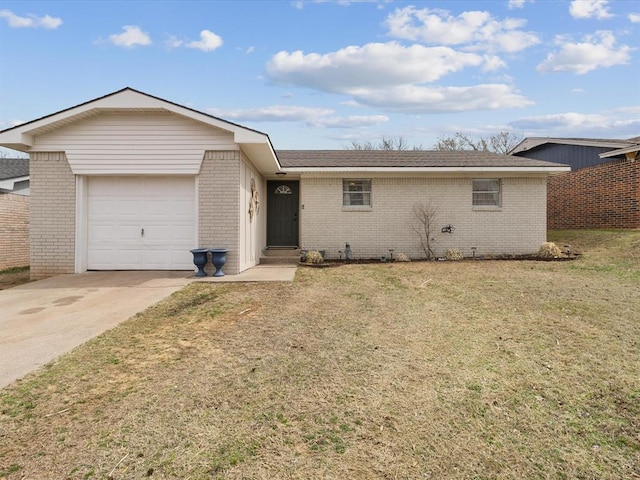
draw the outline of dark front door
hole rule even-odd
[[[298,232],[299,185],[297,181],[267,181],[267,242],[268,246],[287,246],[298,247]]]

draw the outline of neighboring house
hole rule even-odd
[[[31,270],[33,278],[91,270],[148,269],[193,269],[190,249],[197,247],[223,247],[229,250],[225,272],[234,275],[257,264],[266,247],[305,247],[325,250],[329,258],[337,258],[348,242],[354,258],[382,257],[392,249],[412,257],[424,256],[414,229],[413,205],[426,201],[438,208],[433,237],[438,256],[448,248],[460,248],[465,255],[534,253],[546,239],[546,184],[548,175],[569,170],[565,165],[481,152],[275,151],[268,135],[129,88],[119,91],[1,132],[0,145],[29,153],[31,161]],[[452,233],[440,232],[450,224]]]
[[[513,155],[570,165],[573,171],[550,177],[548,185],[548,227],[554,229],[593,228],[640,228],[640,136],[627,140],[531,137],[524,140],[509,153]]]
[[[29,266],[29,158],[0,158],[0,271],[12,267]]]

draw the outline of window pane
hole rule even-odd
[[[500,206],[500,179],[473,179],[473,206]]]
[[[292,194],[292,191],[290,187],[286,185],[281,185],[276,188],[274,193],[277,194]]]
[[[499,195],[496,193],[474,193],[474,197],[473,204],[478,206],[495,205],[499,205]]]
[[[343,180],[343,206],[370,206],[371,202],[370,194],[371,192],[371,180]]]
[[[481,191],[488,192],[494,192],[499,190],[499,181],[495,179],[483,179],[481,180],[474,180],[473,185],[473,190],[477,192]]]

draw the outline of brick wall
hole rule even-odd
[[[74,175],[63,152],[31,153],[30,158],[30,167],[31,219],[30,236],[31,250],[30,254],[31,278],[36,279],[58,274],[73,273],[75,268],[75,219],[76,187]]]
[[[346,242],[350,243],[355,258],[376,258],[387,254],[390,248],[414,258],[424,258],[419,238],[413,228],[416,222],[413,210],[414,204],[425,201],[437,206],[438,212],[435,223],[435,254],[442,257],[448,248],[459,248],[465,256],[472,256],[474,246],[477,255],[500,254],[526,254],[535,252],[546,239],[546,178],[540,177],[502,179],[502,207],[489,209],[473,208],[472,203],[472,178],[433,178],[425,177],[406,178],[372,177],[372,208],[364,210],[352,210],[342,206],[342,178],[317,176],[301,178],[301,244],[302,248],[326,249],[329,258],[338,258],[338,250],[343,250]],[[441,233],[441,228],[449,223],[456,228],[453,234]]]
[[[239,242],[240,234],[239,230],[240,214],[240,182],[241,160],[239,151],[206,151],[198,178],[199,214],[199,226],[198,241],[199,247],[208,248],[228,248],[227,261],[224,270],[226,274],[238,274],[240,269],[239,258]],[[207,269],[212,268],[209,262]]]
[[[15,267],[28,266],[30,262],[29,251],[29,205],[30,197],[21,195],[11,194],[0,194],[0,270]]]
[[[640,228],[640,162],[619,161],[586,168],[550,177],[548,185],[548,224],[550,229],[617,228]]]

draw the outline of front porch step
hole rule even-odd
[[[263,251],[260,260],[260,264],[298,264],[300,260],[301,249],[297,248],[268,248]]]

